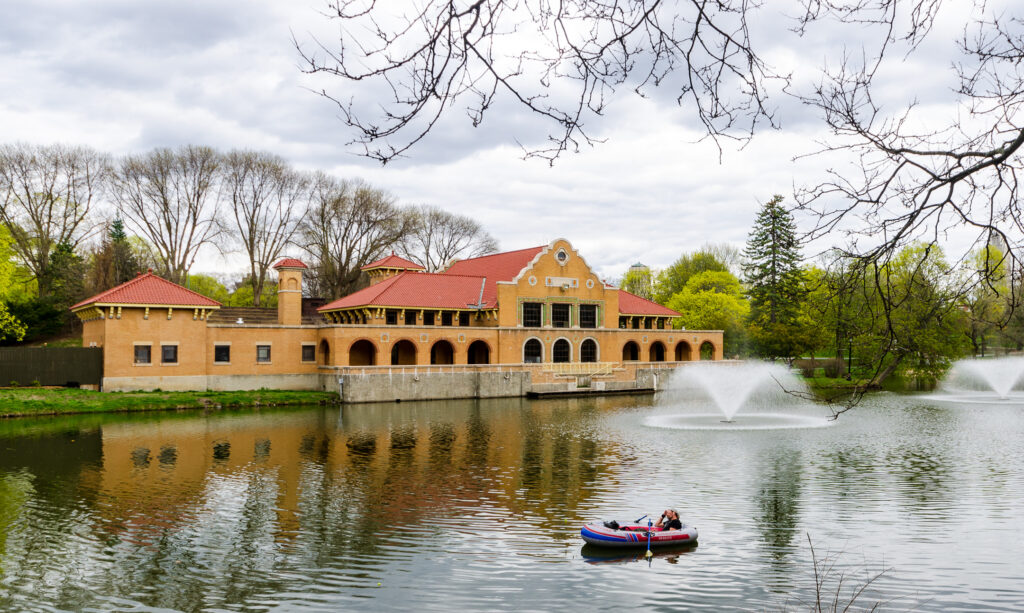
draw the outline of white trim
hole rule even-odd
[[[554,346],[561,340],[565,341],[569,348],[569,356],[568,363],[573,363],[573,356],[574,350],[573,344],[566,336],[561,336],[557,337],[552,341],[551,354],[552,363],[554,363]]]
[[[526,362],[525,349],[526,344],[531,340],[537,340],[540,345],[541,349],[540,363],[544,363],[545,359],[545,345],[544,340],[537,336],[531,336],[524,340],[522,344],[520,353],[521,363],[534,363],[532,362]]]
[[[594,337],[588,336],[580,340],[580,345],[579,350],[580,360],[582,363],[582,349],[583,343],[589,340],[593,342],[596,348],[595,358],[595,362],[600,362],[601,360],[600,353],[601,355],[601,345]]]

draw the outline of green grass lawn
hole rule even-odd
[[[25,387],[0,389],[0,417],[107,412],[151,411],[158,410],[269,406],[335,403],[339,401],[337,393],[312,391],[265,390],[218,392],[100,392],[78,389]]]

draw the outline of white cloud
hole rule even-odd
[[[823,173],[822,159],[792,160],[823,136],[817,116],[790,98],[776,98],[783,131],[764,131],[742,150],[725,141],[723,153],[693,130],[693,108],[674,104],[675,94],[665,88],[648,100],[626,94],[614,100],[604,119],[593,121],[595,132],[608,141],[563,157],[553,168],[540,161],[522,161],[514,139],[537,142],[550,127],[506,101],[496,105],[480,129],[457,111],[405,158],[383,168],[358,156],[344,144],[354,137],[338,119],[338,109],[306,88],[330,83],[341,89],[349,85],[302,76],[290,32],[303,41],[311,33],[330,44],[335,28],[318,13],[325,6],[316,0],[294,3],[245,1],[133,2],[122,0],[84,3],[69,1],[11,2],[0,6],[0,130],[7,141],[81,143],[119,154],[184,143],[208,144],[222,149],[253,148],[274,151],[302,167],[327,169],[343,177],[362,177],[409,203],[428,203],[477,218],[508,250],[541,244],[560,236],[570,239],[603,276],[612,280],[637,260],[659,269],[704,242],[728,242],[741,247],[758,206],[774,193],[791,194],[793,184],[811,183]],[[919,111],[924,122],[956,113],[948,103],[950,42],[964,18],[956,12],[939,23],[940,31],[925,52],[891,66],[882,94],[895,105],[915,96],[928,103]],[[807,85],[823,59],[844,43],[826,26],[799,40],[785,29],[790,23],[769,12],[754,24],[754,36],[769,43],[768,58],[781,71],[793,71]],[[198,266],[206,270],[238,266],[239,258],[209,253]],[[350,87],[344,96],[365,94]]]

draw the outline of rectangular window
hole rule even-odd
[[[386,325],[397,325],[397,311],[389,309],[385,311],[385,321]]]
[[[579,316],[580,320],[579,324],[581,328],[597,328],[597,305],[579,305]]]
[[[435,313],[433,312],[424,312],[423,317],[423,325],[428,326],[434,325]]]
[[[134,364],[151,364],[151,345],[134,345]]]
[[[315,345],[302,345],[301,350],[301,358],[302,362],[315,362]]]
[[[633,320],[632,321],[632,329],[640,329],[640,318],[638,317],[633,317],[629,319]]]
[[[417,321],[417,311],[405,311],[405,325],[416,325]]]
[[[256,349],[257,351],[257,363],[271,363],[271,345],[257,345]]]
[[[653,322],[652,318],[645,318],[644,323],[644,329],[652,329],[653,327]]]
[[[178,364],[178,345],[161,345],[161,362],[164,364]]]
[[[442,320],[441,325],[444,326],[451,326],[453,321],[452,312],[443,312],[441,320]]]
[[[628,318],[626,317],[621,317],[620,315],[619,322],[619,327],[620,329],[624,329],[628,328]]]
[[[567,304],[560,304],[556,303],[551,305],[552,313],[552,325],[557,328],[566,328],[570,326],[570,319],[571,305]]]
[[[230,345],[215,345],[214,350],[214,363],[230,363]]]
[[[523,327],[542,327],[542,303],[523,303]]]
[[[463,311],[459,313],[459,326],[461,327],[470,326],[470,313],[467,311]]]
[[[664,329],[665,327],[665,319],[663,318],[658,318],[657,321],[657,329]]]

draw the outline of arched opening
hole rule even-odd
[[[523,348],[523,363],[541,363],[543,359],[543,347],[540,341],[537,338],[533,338],[526,341]]]
[[[435,343],[431,348],[431,364],[438,365],[447,365],[454,364],[454,348],[448,341],[440,340]]]
[[[639,345],[634,341],[629,341],[623,346],[622,353],[622,361],[639,361]]]
[[[318,349],[318,353],[319,357],[318,363],[325,366],[330,364],[330,346],[328,341],[324,339],[320,341]]]
[[[467,364],[489,364],[489,347],[486,342],[480,340],[476,340],[469,345],[467,352]]]
[[[680,341],[675,347],[675,361],[688,361],[692,360],[692,353],[691,346],[685,341]]]
[[[376,347],[371,341],[363,339],[355,342],[351,345],[349,353],[349,364],[353,366],[360,366],[375,365],[376,361]]]
[[[598,347],[596,342],[592,339],[585,339],[582,343],[580,349],[580,362],[597,362],[598,358]]]
[[[391,365],[416,365],[416,347],[411,341],[403,339],[398,341],[392,346],[391,353]]]
[[[657,340],[656,342],[652,343],[649,350],[649,361],[654,362],[661,362],[665,361],[665,347],[663,343]]]
[[[710,341],[706,341],[701,344],[700,349],[700,360],[714,360],[715,347]]]
[[[566,363],[571,361],[571,346],[568,340],[564,339],[557,339],[553,346],[552,353],[552,361],[556,363]]]

